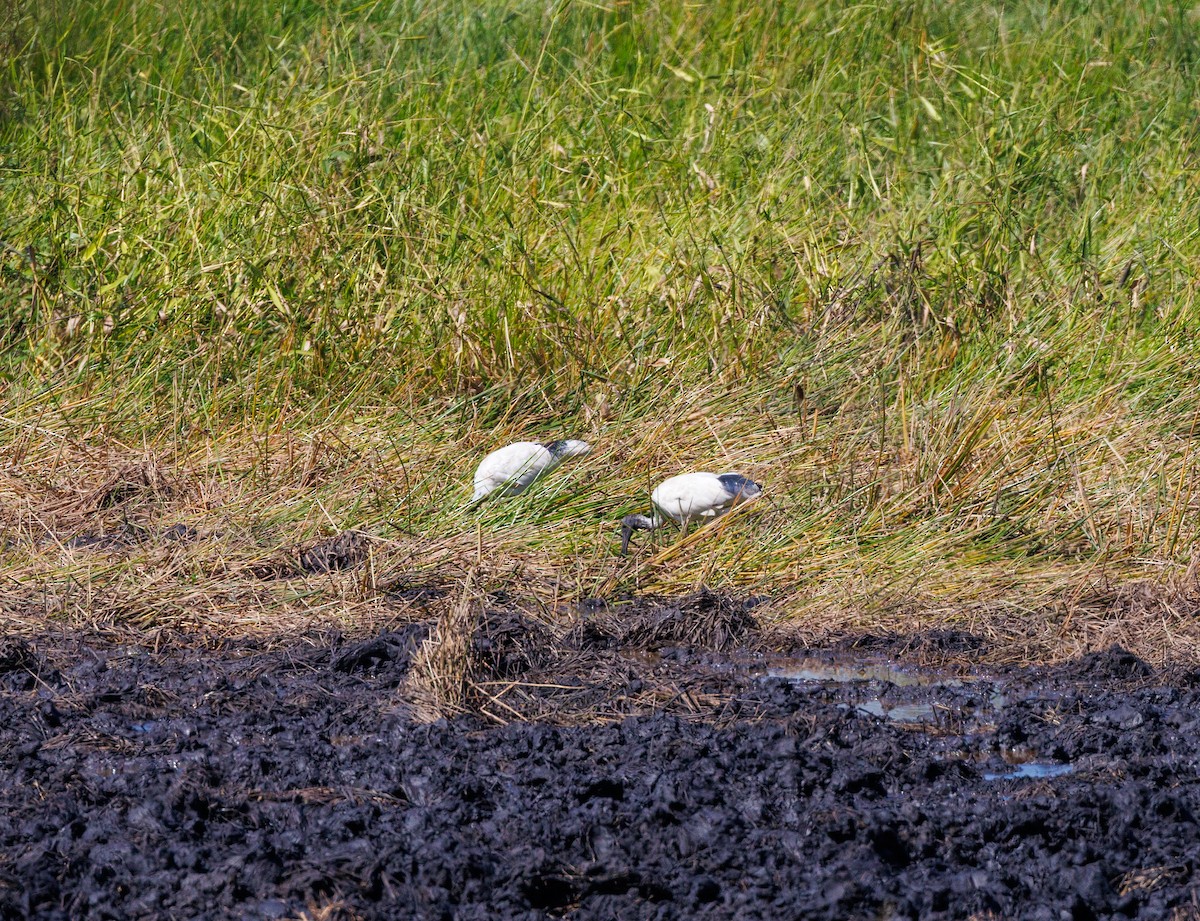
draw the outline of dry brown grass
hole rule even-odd
[[[360,914],[348,908],[345,902],[339,898],[331,901],[322,903],[312,903],[296,917],[295,921],[354,921],[361,918]]]
[[[1102,574],[1070,572],[1067,576],[1083,577],[1077,585],[1058,572],[1038,584],[1032,577],[1018,586],[996,585],[990,599],[983,590],[967,602],[950,602],[941,597],[911,593],[893,597],[880,596],[870,604],[847,604],[845,599],[807,600],[809,616],[798,622],[777,601],[755,609],[756,616],[807,645],[820,648],[855,634],[917,636],[933,630],[956,629],[979,637],[987,644],[984,652],[972,654],[972,661],[995,665],[1061,661],[1117,644],[1155,665],[1200,662],[1200,586],[1192,570],[1162,579],[1112,580]]]
[[[1116,394],[1106,391],[1094,402],[1041,411],[991,386],[944,407],[905,398],[884,442],[854,390],[843,394],[837,410],[808,398],[797,417],[791,393],[747,385],[734,391],[737,413],[710,391],[688,390],[634,425],[616,418],[579,433],[598,445],[596,454],[559,471],[524,497],[465,512],[471,469],[489,446],[529,435],[517,424],[442,436],[383,416],[295,431],[243,429],[136,447],[45,413],[11,443],[0,461],[0,622],[9,633],[39,632],[49,625],[281,633],[327,624],[361,631],[437,613],[446,591],[459,595],[472,567],[482,584],[522,595],[552,622],[566,623],[579,599],[632,593],[682,596],[701,588],[770,598],[755,615],[812,641],[849,632],[915,632],[941,626],[967,630],[989,639],[1003,660],[1059,659],[1119,642],[1153,663],[1200,660],[1200,633],[1194,625],[1196,566],[1192,554],[1200,512],[1189,429],[1170,434],[1149,427]],[[615,555],[619,515],[642,508],[652,483],[670,471],[738,469],[766,483],[767,497],[681,539],[662,531],[624,560]]]
[[[463,712],[466,708],[477,670],[473,650],[474,639],[482,616],[482,600],[476,588],[477,574],[473,571],[467,574],[457,599],[438,616],[433,630],[417,652],[404,688],[404,698],[419,721],[428,722]]]

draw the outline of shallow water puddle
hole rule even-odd
[[[903,723],[914,723],[921,724],[934,722],[936,718],[934,705],[924,703],[911,703],[889,704],[877,698],[873,698],[857,704],[853,709],[875,716],[882,717],[894,722]]]
[[[851,701],[838,705],[846,709],[878,717],[928,733],[938,728],[943,714],[953,723],[961,721],[959,730],[964,738],[974,738],[995,728],[986,717],[1006,709],[1011,703],[1010,693],[974,675],[948,675],[882,662],[831,662],[811,659],[772,664],[763,670],[762,677],[782,679],[792,683],[810,685],[815,689],[862,684],[874,691],[880,683],[913,690],[908,692],[924,699],[892,702],[888,691],[857,699],[853,687],[847,687]],[[982,774],[984,781],[1049,779],[1073,773],[1074,764],[1040,760],[1034,752],[1021,748],[1003,749],[1000,756],[1006,767]],[[980,692],[964,695],[950,691],[945,702],[930,700],[930,689],[960,689],[968,686]],[[971,751],[965,747],[960,755],[971,758]]]
[[[845,683],[863,681],[876,681],[889,683],[898,687],[941,686],[958,687],[975,678],[939,675],[901,668],[890,663],[833,663],[816,660],[801,660],[768,666],[765,671],[765,676],[796,682]]]
[[[799,659],[773,662],[756,671],[759,678],[773,678],[813,688],[840,689],[839,696],[851,698],[840,707],[927,731],[941,727],[945,720],[973,736],[987,728],[995,717],[1009,706],[1012,699],[1006,689],[989,686],[989,678],[970,674],[950,674],[887,662],[871,661],[831,661],[819,659]],[[895,693],[879,684],[905,690],[910,699],[893,700]],[[935,700],[929,691],[949,689],[944,701]],[[974,689],[977,693],[957,693],[958,689]]]
[[[957,688],[977,679],[972,676],[951,676],[902,667],[886,662],[869,662],[839,663],[813,659],[806,659],[773,664],[766,667],[762,673],[763,677],[782,679],[792,683],[822,686],[861,683],[884,683],[899,688],[946,687]],[[937,713],[934,704],[926,702],[889,702],[878,696],[873,696],[845,706],[857,711],[899,723],[923,725],[937,722]]]
[[[1015,779],[1047,779],[1073,773],[1075,769],[1074,765],[1069,763],[1058,763],[1034,760],[1015,765],[1012,770],[1003,772],[985,772],[982,777],[986,781],[991,781]]]

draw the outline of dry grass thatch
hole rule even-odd
[[[384,419],[299,436],[288,430],[264,435],[231,429],[218,437],[131,449],[91,432],[63,439],[29,438],[0,462],[0,627],[12,633],[36,633],[50,625],[282,633],[326,623],[363,631],[442,612],[447,596],[461,597],[467,571],[477,570],[476,586],[503,588],[543,612],[544,623],[561,626],[579,600],[651,594],[679,600],[700,589],[765,599],[755,617],[810,641],[845,634],[957,629],[979,634],[1005,661],[1064,658],[1117,642],[1152,662],[1200,660],[1200,631],[1192,614],[1197,571],[1189,548],[1198,535],[1188,450],[1151,442],[1132,420],[1121,432],[1098,433],[1099,418],[1056,412],[1056,438],[1075,443],[1071,465],[1055,460],[1037,440],[1038,419],[1018,427],[994,413],[941,420],[941,435],[915,409],[902,439],[925,439],[920,451],[860,455],[851,449],[863,431],[850,416],[791,418],[777,415],[770,395],[747,389],[744,413],[723,417],[704,408],[714,397],[696,391],[666,406],[630,441],[616,422],[589,436],[601,448],[518,498],[466,512],[470,470],[486,445],[519,437],[518,429],[387,447],[396,436]],[[745,471],[767,483],[767,497],[681,539],[668,529],[650,536],[628,560],[616,557],[618,518],[642,505],[654,476],[646,472],[700,465]],[[687,639],[705,626],[692,612],[646,629]],[[1011,472],[1010,456],[1030,457],[1027,469]]]
[[[482,614],[482,601],[475,587],[477,574],[473,571],[468,573],[458,598],[441,613],[430,636],[424,641],[414,657],[405,688],[405,699],[411,705],[418,720],[433,721],[465,710],[476,670],[473,642]]]

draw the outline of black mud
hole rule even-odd
[[[588,608],[565,634],[511,610],[490,612],[471,646],[474,674],[469,712],[424,725],[413,720],[407,681],[428,623],[353,641],[316,634],[277,644],[160,635],[153,646],[75,635],[0,642],[0,918],[596,918],[1194,918],[1200,874],[1200,695],[1194,672],[1162,673],[1118,649],[1047,670],[1014,670],[994,679],[951,668],[934,674],[905,667],[897,650],[927,646],[970,654],[979,643],[968,636],[874,640],[780,658],[766,655],[750,606],[705,596],[680,603]]]

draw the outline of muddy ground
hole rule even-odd
[[[470,647],[469,696],[455,716],[424,723],[412,701],[422,695],[412,664],[433,623],[419,621],[368,638],[315,634],[271,641],[161,633],[135,642],[127,635],[48,634],[0,644],[0,916],[7,918],[968,918],[1200,918],[1200,673],[1156,670],[1117,648],[1056,667],[984,674],[970,666],[987,648],[978,637],[950,632],[908,637],[847,637],[819,649],[794,648],[759,629],[752,604],[702,595],[675,602],[583,605],[567,631],[551,629],[497,597],[488,604]]]

